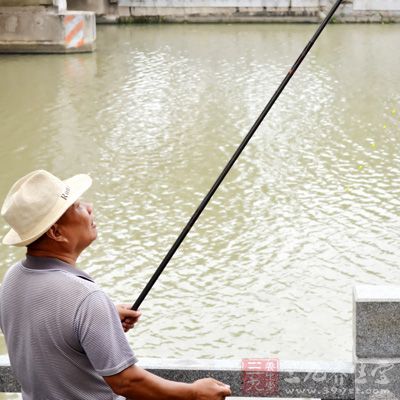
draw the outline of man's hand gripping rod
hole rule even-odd
[[[337,0],[310,40],[277,89],[264,109],[251,128],[215,182],[196,210],[155,272],[131,308],[137,310],[179,247],[191,229],[224,179],[262,122],[301,63],[308,53],[323,30],[343,0]]]

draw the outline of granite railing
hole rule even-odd
[[[230,385],[234,396],[258,398],[265,397],[302,398],[376,400],[393,400],[400,399],[400,287],[359,285],[354,288],[354,321],[353,362],[335,362],[285,361],[273,359],[217,360],[178,360],[142,359],[139,364],[146,369],[162,377],[173,380],[188,382],[205,377],[212,377]],[[7,357],[1,357],[0,362],[0,392],[20,392],[20,387],[13,374]]]

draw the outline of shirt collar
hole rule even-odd
[[[34,270],[52,270],[63,271],[74,275],[81,278],[94,282],[94,280],[86,273],[67,263],[56,258],[44,257],[39,257],[27,255],[25,260],[21,261],[23,267]]]

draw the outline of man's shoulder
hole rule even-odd
[[[99,286],[93,281],[88,280],[83,277],[75,275],[73,275],[64,271],[56,271],[58,272],[57,277],[55,274],[54,276],[56,280],[61,282],[61,284],[64,283],[68,282],[69,285],[78,287],[82,290],[89,293],[101,290]]]
[[[95,291],[100,291],[99,286],[84,273],[71,273],[71,271],[65,270],[56,267],[43,269],[37,268],[28,268],[24,266],[23,262],[19,261],[10,267],[6,273],[1,286],[8,287],[18,286],[21,287],[30,287],[32,292],[34,288],[39,289],[41,288],[49,294],[55,291],[61,293],[70,293],[68,297],[75,296],[81,298]]]
[[[3,283],[7,281],[8,280],[12,279],[16,276],[20,275],[22,272],[22,266],[21,262],[15,262],[17,263],[13,263],[7,270],[3,278]]]

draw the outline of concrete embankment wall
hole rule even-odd
[[[68,10],[95,11],[98,23],[173,22],[191,22],[195,23],[222,22],[266,22],[289,23],[293,22],[306,23],[318,23],[324,18],[325,14],[333,4],[335,0],[117,0],[68,0]],[[344,0],[334,17],[332,22],[351,23],[355,22],[366,23],[400,23],[400,0]]]

